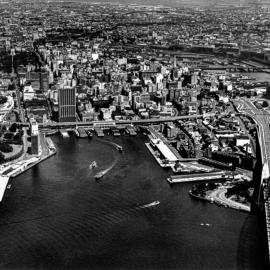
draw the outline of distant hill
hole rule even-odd
[[[251,4],[255,4],[261,2],[261,0],[72,0],[74,1],[91,2],[114,3],[127,4],[148,5],[154,6],[161,5],[172,7],[179,7],[183,6],[188,7],[228,7],[232,6],[233,7],[243,5]],[[63,0],[66,1],[72,1],[70,0]]]

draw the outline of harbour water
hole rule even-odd
[[[12,180],[12,186],[0,208],[0,269],[130,269],[265,269],[266,253],[264,236],[257,217],[238,211],[195,200],[188,195],[191,184],[185,183],[171,187],[165,179],[171,172],[160,168],[144,144],[149,139],[145,136],[139,135],[135,137],[123,136],[117,138],[106,136],[106,139],[123,146],[124,151],[120,154],[115,146],[95,137],[91,140],[72,137],[64,139],[60,136],[51,137],[57,149],[57,154],[23,174]],[[98,170],[104,170],[114,164],[110,171],[98,182],[94,180],[95,170],[89,170],[89,164],[95,160],[98,165]],[[142,207],[158,200],[160,204],[150,207]],[[201,224],[211,224],[208,226],[201,226]]]

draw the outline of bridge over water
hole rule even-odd
[[[258,160],[259,162],[255,172],[254,180],[257,184],[255,187],[255,197],[256,195],[255,207],[260,210],[263,210],[266,224],[268,248],[269,261],[270,263],[270,172],[270,133],[270,114],[257,108],[250,100],[243,99],[240,101],[242,105],[239,112],[241,112],[253,119],[257,126],[258,142],[259,151],[257,151],[260,155]]]

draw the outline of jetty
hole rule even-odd
[[[222,171],[218,172],[202,173],[189,174],[186,174],[174,176],[170,176],[167,180],[170,184],[182,183],[187,182],[193,182],[202,181],[217,180],[221,179],[224,180],[233,179],[234,176],[232,172]]]

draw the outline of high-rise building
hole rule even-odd
[[[58,90],[58,103],[59,111],[58,109],[59,117],[58,115],[59,122],[71,122],[76,121],[76,89],[74,88],[63,88]]]
[[[38,124],[35,119],[30,119],[31,133],[31,154],[33,155],[37,155],[39,154],[40,142],[39,137],[39,133]]]

